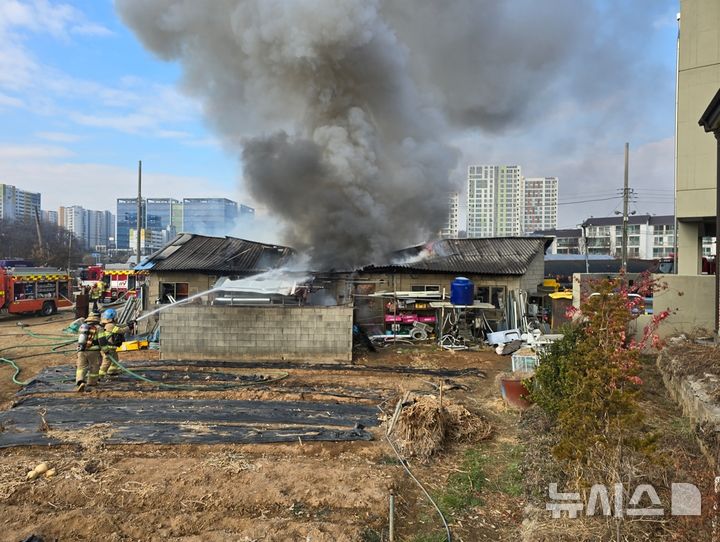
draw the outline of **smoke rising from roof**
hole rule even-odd
[[[147,48],[160,57],[183,65],[183,89],[201,101],[207,121],[221,136],[227,148],[242,159],[245,187],[254,200],[283,222],[284,243],[309,254],[315,268],[349,268],[376,261],[395,249],[429,240],[447,219],[447,194],[452,190],[450,174],[458,163],[459,152],[449,144],[474,131],[500,132],[529,123],[540,109],[548,116],[564,99],[593,101],[605,98],[632,67],[621,59],[624,48],[611,49],[613,43],[626,43],[609,32],[594,32],[601,15],[593,0],[555,0],[551,8],[536,0],[384,0],[215,0],[211,3],[188,0],[115,0],[119,13]],[[474,159],[485,160],[483,149],[476,149]]]
[[[252,197],[285,222],[284,242],[309,253],[316,267],[351,267],[369,262],[400,246],[426,239],[440,229],[447,218],[448,173],[456,166],[457,152],[443,142],[446,126],[443,116],[421,93],[410,74],[407,51],[380,13],[378,0],[319,0],[288,2],[268,0],[216,0],[210,8],[206,3],[182,0],[121,0],[116,4],[121,15],[148,48],[166,60],[179,60],[184,68],[183,88],[202,101],[207,118],[231,149],[242,154],[246,187]]]

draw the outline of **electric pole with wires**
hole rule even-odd
[[[629,143],[625,142],[625,155],[623,199],[623,211],[622,234],[621,263],[621,267],[625,272],[627,269],[628,243],[628,215],[629,193],[630,195],[629,186],[628,168],[629,164]]]

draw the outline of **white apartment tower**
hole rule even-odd
[[[520,166],[470,165],[468,169],[468,176],[467,237],[494,237],[517,236],[522,234],[522,226],[523,197]]]
[[[440,233],[440,238],[457,238],[459,233],[459,193],[451,193],[448,199],[449,210],[447,223]]]
[[[523,233],[527,234],[539,231],[557,229],[558,189],[558,177],[528,178],[522,177],[523,207]]]
[[[35,220],[36,212],[40,213],[41,197],[40,193],[29,192],[8,184],[0,183],[0,219],[12,221],[31,221]]]

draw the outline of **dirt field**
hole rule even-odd
[[[102,436],[113,428],[100,426],[77,436],[77,442],[60,448],[23,447],[0,450],[0,540],[19,541],[33,533],[47,540],[292,541],[386,541],[389,493],[397,495],[396,539],[415,542],[444,540],[442,522],[423,494],[405,472],[385,439],[383,427],[371,428],[374,441],[233,445],[104,445]],[[355,362],[364,365],[409,365],[414,367],[483,370],[487,377],[469,376],[452,379],[467,389],[446,391],[444,399],[465,405],[471,412],[486,416],[495,428],[492,439],[479,443],[455,444],[425,465],[411,459],[409,466],[447,513],[455,541],[519,541],[529,497],[525,478],[536,480],[524,467],[529,447],[538,443],[519,430],[520,414],[504,406],[494,380],[499,371],[509,370],[510,360],[491,351],[455,353],[440,351],[431,346],[413,347],[402,346],[363,356]],[[328,400],[328,394],[294,391],[303,387],[332,390],[340,386],[383,397],[380,407],[391,413],[397,397],[407,390],[436,394],[437,377],[368,371],[288,369],[289,376],[269,390],[244,389],[209,393],[227,399]],[[0,348],[23,345],[0,354],[14,357],[47,351],[48,347],[31,347],[40,342],[16,326],[17,318],[0,319]],[[21,380],[29,378],[46,366],[73,363],[75,357],[48,353],[19,360]],[[72,320],[61,314],[54,318],[24,318],[35,333],[56,334]],[[11,369],[0,366],[0,409],[10,408],[18,387],[10,381]],[[58,472],[53,478],[25,481],[26,473],[42,461]],[[156,360],[156,351],[125,353],[122,360]],[[671,405],[664,401],[660,417],[681,419]],[[183,397],[194,392],[172,392],[163,396]],[[153,396],[159,392],[140,392],[129,396]],[[377,405],[377,399],[352,399]],[[336,396],[338,402],[352,400]],[[101,387],[92,394],[104,394]]]

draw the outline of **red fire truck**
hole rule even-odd
[[[145,271],[136,271],[126,266],[109,264],[105,267],[103,279],[106,285],[105,298],[112,301],[128,296],[132,296],[136,295],[136,289],[143,281],[147,272]]]
[[[104,271],[102,265],[92,265],[81,268],[79,273],[80,281],[81,286],[86,287],[92,287],[99,281],[103,281],[103,275]]]
[[[33,267],[0,267],[0,311],[12,313],[32,313],[36,312],[46,316],[56,313],[58,308],[73,306],[71,298],[72,293],[71,277],[65,272],[55,268]]]

